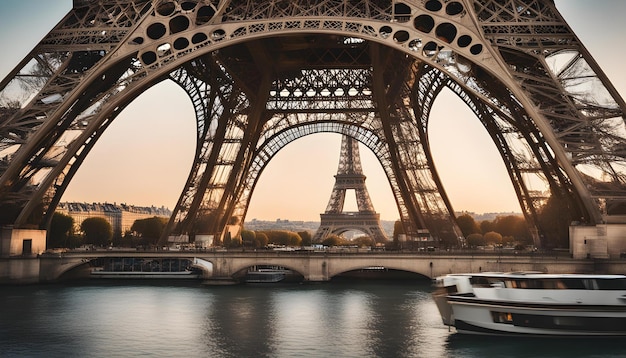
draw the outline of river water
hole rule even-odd
[[[626,357],[626,340],[476,338],[461,336],[443,326],[435,305],[430,296],[429,282],[350,282],[315,284],[289,284],[266,286],[204,286],[195,282],[90,281],[77,283],[48,285],[0,287],[0,357],[360,357],[462,357],[475,358],[498,357]]]

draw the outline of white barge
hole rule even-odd
[[[434,280],[435,289],[433,296],[445,325],[453,327],[460,333],[491,335],[558,336],[626,336],[626,275],[549,274],[520,272],[522,273],[481,273],[451,274],[439,277]]]
[[[257,269],[246,272],[245,283],[276,283],[280,282],[284,280],[286,275],[286,270],[276,269]]]
[[[194,265],[192,260],[187,258],[141,258],[110,257],[106,258],[100,258],[91,264],[96,266],[91,270],[90,277],[98,279],[198,279],[202,278],[202,272]]]

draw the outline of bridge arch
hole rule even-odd
[[[336,278],[348,273],[365,270],[366,271],[374,272],[378,271],[383,272],[389,272],[389,270],[394,271],[399,273],[400,272],[418,275],[426,279],[433,279],[432,272],[423,272],[422,269],[403,266],[401,265],[388,264],[383,266],[367,265],[355,265],[351,266],[343,267],[339,270],[333,270],[329,272],[329,280]]]

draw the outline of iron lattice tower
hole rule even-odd
[[[451,203],[433,164],[427,128],[432,106],[441,91],[453,91],[475,114],[497,146],[537,245],[542,236],[553,235],[540,214],[547,208],[559,208],[565,219],[575,218],[591,225],[607,222],[626,223],[626,137],[624,101],[550,0],[367,0],[359,1],[325,0],[262,1],[258,0],[74,0],[73,8],[0,83],[0,209],[0,224],[18,228],[47,227],[68,184],[93,146],[118,114],[143,91],[162,81],[173,81],[188,93],[196,113],[197,133],[195,155],[190,173],[163,236],[198,233],[220,235],[228,224],[242,224],[258,177],[275,154],[293,140],[313,133],[330,132],[349,135],[365,145],[378,157],[390,183],[404,231],[410,237],[427,228],[435,240],[454,240],[460,235]]]
[[[338,168],[332,193],[328,204],[325,213],[320,214],[321,223],[313,238],[313,242],[322,242],[330,233],[339,235],[347,231],[356,230],[363,232],[378,243],[385,242],[387,239],[380,225],[380,215],[375,211],[365,184],[366,176],[363,174],[359,151],[358,142],[351,137],[344,135],[342,139]],[[358,212],[345,212],[344,207],[347,190],[354,190]]]

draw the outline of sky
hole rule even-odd
[[[108,128],[81,166],[64,194],[62,201],[126,203],[141,206],[163,206],[173,209],[183,187],[192,163],[195,144],[195,117],[188,96],[173,83],[162,83],[148,90],[129,105]],[[491,139],[474,116],[455,96],[444,93],[435,101],[429,126],[429,135],[437,168],[455,211],[482,213],[503,212],[520,212],[520,207],[503,164]],[[272,220],[281,219],[318,221],[320,213],[324,212],[331,194],[337,169],[341,137],[337,134],[316,134],[299,139],[283,148],[268,165],[260,178],[252,197],[246,220]],[[623,64],[626,59],[626,21],[622,18],[626,11],[626,1],[556,0],[557,8],[610,79],[623,98],[626,94],[626,71]],[[4,78],[68,12],[72,4],[72,0],[2,0],[0,15],[0,78]],[[387,180],[377,159],[367,148],[361,147],[361,157],[368,190],[375,209],[383,220],[395,220],[400,217]],[[357,210],[354,195],[350,190],[346,199],[345,210]]]

